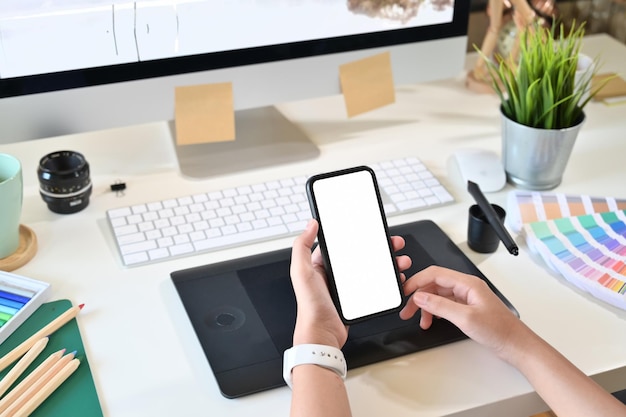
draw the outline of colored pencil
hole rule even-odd
[[[22,308],[27,303],[25,303],[4,297],[0,296],[0,306],[12,307],[18,310]]]
[[[38,331],[0,359],[0,372],[5,369],[30,349],[37,341],[43,337],[49,336],[52,334],[76,316],[84,306],[82,303],[81,305],[69,308],[69,309]]]
[[[0,413],[4,412],[11,404],[35,382],[42,376],[64,356],[66,348],[61,350],[54,352],[16,386],[3,397],[0,401]]]
[[[37,291],[30,289],[25,288],[5,281],[0,281],[0,291],[3,291],[5,293],[12,293],[14,297],[19,297],[26,302],[33,298]]]
[[[19,311],[19,308],[16,308],[11,306],[7,306],[0,303],[0,312],[3,313],[13,316]]]
[[[80,363],[80,359],[73,359],[68,363],[46,383],[40,390],[33,394],[23,406],[16,411],[15,416],[28,416],[56,390],[78,367]]]
[[[74,359],[75,352],[71,352],[58,359],[45,373],[35,380],[16,398],[4,409],[0,415],[0,417],[10,417],[24,414],[18,414],[18,411],[46,385],[50,381],[70,362]]]
[[[21,303],[22,304],[26,304],[29,300],[30,302],[30,298],[22,296],[18,294],[15,294],[9,291],[6,291],[1,288],[0,289],[0,297],[6,299]]]
[[[28,351],[16,364],[4,377],[0,382],[0,397],[2,396],[24,371],[36,358],[44,349],[49,341],[49,337],[44,337],[35,343]]]

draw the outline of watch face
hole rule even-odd
[[[496,46],[496,53],[503,57],[508,57],[512,51],[515,40],[517,33],[517,27],[512,19],[504,23],[499,31]]]

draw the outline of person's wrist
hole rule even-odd
[[[283,377],[288,386],[291,388],[293,384],[293,377],[294,369],[300,368],[296,373],[305,372],[309,374],[312,372],[319,372],[319,368],[325,372],[331,371],[343,380],[345,380],[347,373],[347,365],[342,351],[338,348],[326,345],[314,344],[302,344],[295,345],[284,352],[283,361]]]
[[[338,337],[331,332],[319,329],[307,328],[303,328],[300,326],[296,325],[293,338],[293,345],[308,344],[315,344],[331,346],[340,349],[344,345],[339,341]]]
[[[532,345],[536,343],[539,337],[522,322],[517,320],[509,326],[509,334],[501,349],[496,353],[499,357],[516,368],[525,360],[526,355],[533,351]]]
[[[298,336],[294,333],[293,341],[293,345],[310,344],[316,344],[329,346],[334,347],[341,350],[342,345],[338,342],[336,338],[319,336],[320,335],[314,335]]]

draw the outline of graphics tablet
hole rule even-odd
[[[291,346],[296,312],[296,303],[289,276],[291,248],[268,253],[174,272],[171,277],[216,379],[222,395],[228,398],[234,398],[285,385],[282,376],[282,353]],[[409,321],[400,320],[397,312],[350,326],[347,342],[343,349],[349,369],[359,367],[463,339],[465,335],[447,320],[436,320],[427,332],[419,328],[419,314]],[[509,308],[517,314],[516,310],[433,221],[420,221],[390,228],[390,234],[404,236],[407,245],[401,253],[411,256],[413,266],[404,273],[408,276],[432,264],[443,266],[482,277]]]

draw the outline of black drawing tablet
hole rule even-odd
[[[173,272],[171,277],[218,383],[222,394],[230,399],[285,385],[282,376],[282,358],[284,350],[291,346],[295,321],[296,303],[289,276],[289,268],[291,248],[211,265]],[[452,323],[438,319],[428,331],[419,328],[419,315],[408,321],[402,320],[394,313],[350,326],[348,341],[343,349],[349,369],[355,368],[466,338]],[[410,256],[413,262],[412,268],[404,273],[408,276],[430,265],[436,264],[476,275],[485,280],[496,294],[515,312],[514,308],[436,224],[431,221],[420,221],[390,228],[391,235],[402,235],[407,242],[403,253]]]

